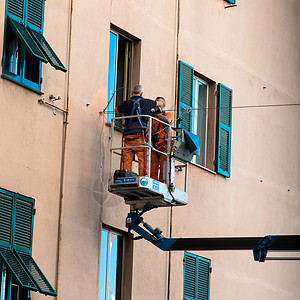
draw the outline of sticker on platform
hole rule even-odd
[[[134,183],[136,182],[136,178],[134,177],[128,177],[126,178],[119,178],[114,180],[114,184],[130,183]]]
[[[159,191],[159,182],[155,180],[153,180],[152,187],[153,189]]]
[[[148,184],[148,179],[146,178],[141,178],[140,180],[140,184],[143,186],[147,186]]]

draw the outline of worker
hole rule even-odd
[[[131,92],[131,98],[123,102],[115,108],[115,112],[123,113],[125,116],[144,115],[150,115],[151,110],[156,110],[156,101],[148,99],[143,98],[144,89],[142,85],[135,85]],[[147,125],[149,118],[147,117],[138,117],[134,118],[126,118],[123,136],[123,147],[131,147],[136,146],[145,145],[146,139],[146,135]],[[127,170],[131,171],[132,166],[132,162],[136,154],[138,160],[138,172],[139,176],[147,175],[147,156],[148,152],[146,147],[138,147],[136,148],[128,148],[122,150],[121,169]]]
[[[168,126],[160,122],[153,119],[152,130],[152,143],[154,147],[151,153],[151,178],[164,182],[163,178],[164,162],[167,158],[167,156],[154,150],[156,149],[162,152],[167,152],[168,138]],[[164,122],[168,124],[172,124],[173,120],[172,113],[163,111],[166,105],[166,100],[162,97],[157,97],[156,99],[157,107],[163,108],[162,111],[156,114],[155,118]]]

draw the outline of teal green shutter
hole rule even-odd
[[[178,105],[178,120],[180,120],[177,126],[192,132],[193,128],[193,113],[194,85],[194,68],[179,60],[178,79],[178,97],[177,101]]]
[[[57,56],[43,35],[32,30],[28,27],[27,29],[31,34],[36,42],[39,46],[43,53],[47,58],[51,65],[52,66],[56,69],[58,69],[64,72],[68,71],[67,70]]]
[[[190,253],[185,252],[184,257],[184,275],[183,298],[185,300],[209,300],[210,278],[210,260]]]
[[[27,12],[27,23],[28,23],[36,27],[40,30],[42,30],[43,20],[43,10],[44,0],[26,0],[28,1]]]
[[[13,194],[11,193],[7,193],[7,192],[0,189],[0,244],[3,245],[10,247],[11,245],[11,238],[12,232],[11,230],[12,226],[12,222],[13,200]]]
[[[34,203],[33,199],[28,198],[26,199],[20,195],[17,194],[15,204],[15,217],[14,240],[14,247],[17,249],[21,249],[26,252],[30,253],[31,247],[32,235],[33,221]]]
[[[44,62],[48,62],[47,58],[44,55],[36,43],[31,35],[28,31],[24,26],[24,25],[13,20],[9,17],[8,18],[8,19],[12,27],[30,54],[32,56],[35,58]]]
[[[34,205],[34,199],[30,198],[2,189],[0,189],[0,259],[6,266],[16,281],[22,288],[40,292],[47,295],[56,296],[56,293],[34,260],[31,255],[32,231],[33,227]]]
[[[38,266],[34,260],[30,255],[19,251],[15,251],[15,253],[18,258],[26,269],[31,275],[34,281],[40,292],[45,294],[48,295],[56,296],[56,292],[55,291],[50,284],[43,273]]]
[[[201,257],[197,257],[197,299],[206,300],[210,299],[209,298],[210,282],[210,260]]]
[[[23,20],[24,12],[24,0],[8,0],[7,3],[7,12],[11,15],[16,17],[21,20]]]
[[[233,93],[231,89],[219,83],[218,86],[218,92],[217,127],[217,147],[216,151],[217,159],[217,172],[227,177],[230,177],[231,148],[231,138],[232,116],[232,95]]]
[[[19,285],[23,288],[31,290],[38,291],[38,289],[35,284],[33,280],[29,274],[27,272],[20,261],[19,261],[15,255],[10,249],[5,249],[7,248],[0,247],[0,258],[9,270]]]
[[[196,266],[197,260],[196,256],[186,253],[185,252],[184,263],[184,288],[183,286],[184,292],[184,300],[195,299],[196,299]]]

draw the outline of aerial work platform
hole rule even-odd
[[[109,192],[113,193],[120,196],[124,198],[126,204],[131,205],[133,210],[141,210],[145,207],[150,208],[171,206],[186,205],[188,202],[188,195],[186,191],[182,191],[176,188],[172,191],[168,188],[167,184],[160,182],[149,177],[133,176],[135,177],[126,177],[114,179],[115,178],[110,179],[108,188]]]
[[[124,198],[126,204],[130,205],[130,211],[126,219],[126,226],[129,232],[134,231],[140,235],[132,238],[137,239],[143,238],[148,241],[163,251],[175,251],[190,250],[194,251],[237,250],[253,250],[254,261],[264,262],[266,260],[300,260],[300,257],[267,257],[268,251],[300,251],[300,235],[270,235],[263,237],[217,237],[195,238],[167,238],[162,235],[162,231],[158,228],[154,228],[149,224],[144,221],[142,215],[153,208],[162,207],[183,206],[188,203],[187,183],[188,175],[188,164],[192,159],[195,153],[199,155],[199,141],[198,137],[186,131],[179,128],[175,128],[165,123],[167,129],[168,141],[166,152],[161,152],[154,148],[152,144],[152,126],[153,116],[146,116],[150,118],[148,132],[143,144],[135,147],[147,149],[147,174],[150,174],[151,158],[151,152],[156,151],[167,157],[164,169],[164,182],[157,181],[147,175],[145,176],[139,176],[135,173],[131,171],[122,170],[116,166],[119,160],[122,156],[122,150],[127,148],[122,146],[118,147],[114,145],[115,125],[115,120],[119,120],[131,117],[121,117],[112,119],[110,156],[111,174],[108,184],[108,191]],[[183,182],[177,182],[180,178]],[[184,170],[184,175],[180,172]],[[171,133],[175,133],[174,137]]]
[[[152,141],[153,136],[152,129],[153,116],[139,115],[135,117],[145,117],[149,118],[149,124],[147,132],[145,136],[143,145],[130,148],[145,148],[147,155],[147,175],[143,176],[139,176],[134,173],[124,176],[116,175],[114,164],[117,162],[116,158],[122,159],[122,151],[130,147],[125,147],[122,142],[121,147],[115,145],[116,121],[120,124],[121,120],[132,117],[117,117],[112,119],[111,134],[110,160],[111,170],[111,177],[108,184],[108,191],[124,198],[126,204],[130,205],[130,210],[147,210],[158,207],[177,206],[187,205],[188,201],[187,185],[188,169],[188,163],[198,151],[197,143],[191,142],[191,133],[187,133],[182,129],[173,127],[168,124],[156,119],[156,121],[161,122],[164,126],[167,137],[166,151],[162,152],[154,148]],[[164,183],[150,177],[151,155],[153,151],[166,156],[164,171]],[[184,175],[178,173],[184,170]],[[174,176],[176,172],[179,176]],[[117,141],[120,143],[120,139]]]

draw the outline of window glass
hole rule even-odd
[[[15,75],[20,75],[20,69],[21,49],[21,44],[19,39],[15,33],[13,31],[10,25],[8,23],[7,30],[6,38],[5,59],[4,66],[5,70]]]
[[[132,55],[133,41],[116,32],[111,32],[110,35],[109,61],[108,82],[108,120],[109,122],[114,115],[113,110],[117,106],[123,101],[130,98],[131,92],[132,66],[132,62],[133,58]],[[122,116],[118,112],[115,117]],[[121,124],[117,122],[117,126]]]
[[[193,132],[195,134],[199,136],[200,148],[200,156],[196,156],[194,159],[194,162],[202,166],[206,166],[207,139],[208,109],[208,84],[204,81],[196,77],[194,81],[195,83],[195,91],[194,95],[195,99],[194,104]]]
[[[119,34],[118,44],[118,48],[117,71],[117,83],[116,102],[116,106],[117,106],[123,101],[129,98],[130,98],[131,76],[131,56],[132,42],[126,38],[120,35]]]
[[[7,283],[6,285],[7,279],[7,274],[5,265],[1,262],[0,263],[0,269],[1,273],[0,280],[0,299],[2,300],[7,299]]]
[[[101,242],[100,265],[100,272],[99,295],[99,300],[105,299],[112,300],[117,300],[121,299],[121,294],[122,262],[122,256],[123,240],[122,236],[107,230],[102,230]]]
[[[108,244],[108,232],[104,230],[102,230],[101,241],[101,245],[100,264],[100,275],[99,294],[99,300],[101,299],[105,299],[106,289],[106,284],[107,268],[107,264]]]

